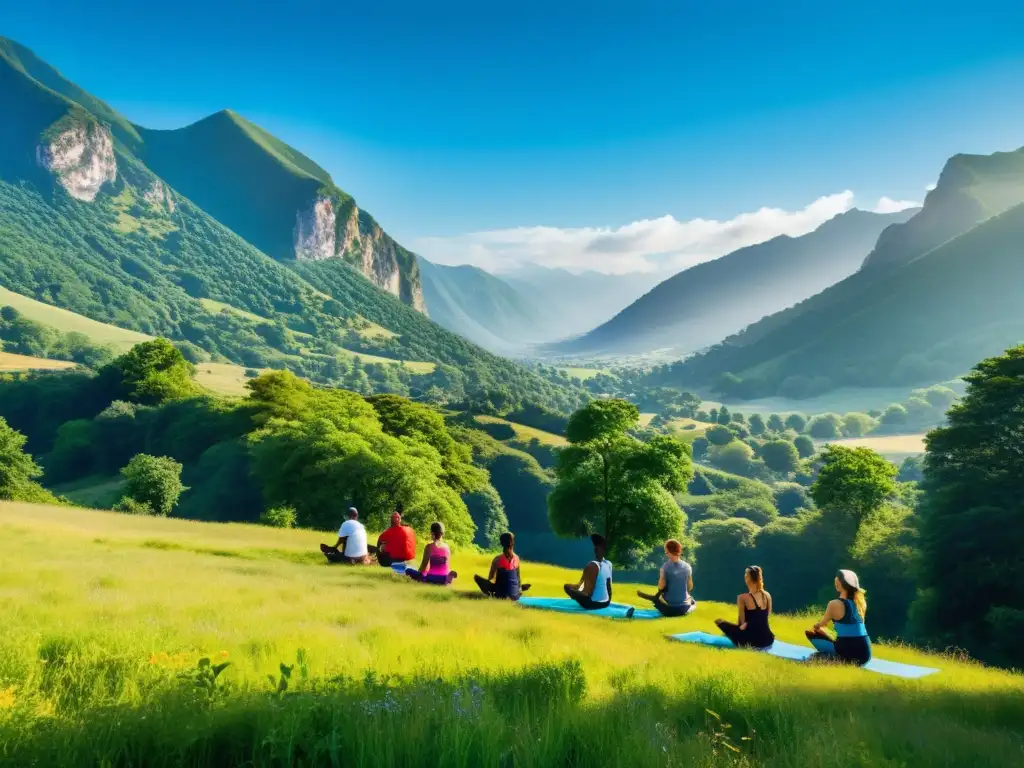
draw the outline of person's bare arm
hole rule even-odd
[[[425,574],[429,565],[429,558],[432,546],[432,543],[425,545],[423,552],[423,555],[419,569],[418,569],[421,575]]]
[[[692,574],[692,570],[688,577],[688,591],[692,591],[694,587],[694,584]]]
[[[773,604],[772,603],[772,598],[770,593],[765,592],[767,599],[767,604],[768,614],[772,613]]]
[[[347,537],[339,537],[334,547],[340,551],[344,551],[344,547],[347,541]]]
[[[822,619],[813,625],[813,630],[817,631],[825,626],[830,622],[842,618],[838,611],[842,608],[842,603],[838,600],[833,600],[828,603]]]
[[[737,623],[740,629],[746,629],[745,612],[746,608],[745,599],[745,595],[739,595],[737,599],[738,613],[738,619]]]
[[[576,583],[568,583],[563,586],[572,589],[579,590],[586,582],[586,578],[587,570],[590,566],[590,563],[583,570],[579,579]]]
[[[497,573],[498,568],[499,556],[495,556],[492,561],[488,577],[488,581],[495,581]]]
[[[663,565],[660,571],[659,570],[658,589],[660,591],[664,591],[666,588],[666,581],[664,571],[664,567]]]
[[[596,584],[596,580],[599,573],[599,567],[596,563],[592,562],[585,567],[583,574],[583,582],[582,593],[588,597],[592,596]]]

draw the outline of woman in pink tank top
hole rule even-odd
[[[435,522],[430,528],[432,540],[424,549],[422,562],[419,569],[407,568],[406,575],[417,581],[439,585],[448,585],[457,577],[457,573],[450,568],[451,550],[447,543],[443,542],[444,528],[443,523]]]

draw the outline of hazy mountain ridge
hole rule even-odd
[[[856,271],[882,231],[891,224],[910,220],[917,208],[890,214],[878,214],[854,209],[830,219],[812,232],[798,237],[782,235],[691,267],[660,283],[607,322],[577,339],[551,346],[554,351],[566,354],[642,354],[668,347],[681,354],[704,348],[774,312],[799,302]]]

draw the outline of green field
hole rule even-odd
[[[347,765],[372,766],[1000,766],[1020,764],[1024,749],[1024,677],[910,649],[878,645],[882,657],[941,667],[941,672],[916,682],[887,678],[861,670],[794,663],[750,652],[722,651],[667,642],[665,633],[712,628],[715,615],[732,616],[735,607],[704,602],[690,618],[627,622],[535,612],[504,603],[471,599],[471,573],[484,571],[488,557],[457,551],[452,562],[461,575],[453,591],[413,584],[383,569],[327,567],[315,547],[333,535],[127,516],[74,509],[3,503],[0,508],[0,594],[4,608],[0,645],[0,766]],[[539,595],[555,595],[569,571],[525,562],[524,575]],[[797,643],[808,618],[774,617],[776,634]],[[204,664],[230,664],[213,684]],[[616,599],[630,599],[627,585],[616,585]]]
[[[829,443],[853,448],[858,447],[866,447],[877,452],[893,461],[900,462],[906,457],[920,455],[925,453],[925,432],[915,434],[878,436],[827,441],[821,441],[822,444]]]
[[[501,418],[487,415],[478,415],[474,417],[477,422],[487,424],[507,424],[515,431],[517,441],[528,442],[535,437],[542,444],[557,447],[568,445],[568,441],[562,436],[532,427],[524,425]]]
[[[610,370],[605,368],[568,367],[559,369],[564,373],[571,378],[576,378],[583,381],[593,378],[600,374],[610,374]]]
[[[64,332],[79,332],[89,337],[94,343],[114,346],[120,351],[125,351],[136,344],[151,338],[145,334],[92,320],[83,316],[21,295],[0,287],[0,306],[12,306],[29,319]]]
[[[198,300],[205,310],[213,314],[225,312],[244,318],[257,323],[265,323],[270,321],[261,316],[235,307],[226,303],[206,298],[203,298]]]
[[[34,370],[62,370],[76,367],[76,363],[66,361],[41,358],[5,352],[0,352],[0,372],[10,372]]]

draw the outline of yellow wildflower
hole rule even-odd
[[[9,709],[13,708],[16,700],[15,693],[17,686],[11,686],[0,690],[0,710]]]

